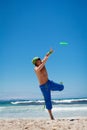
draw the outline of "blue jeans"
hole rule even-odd
[[[55,82],[48,80],[45,84],[41,85],[40,84],[40,88],[44,97],[45,102],[46,106],[47,109],[50,110],[52,109],[51,94],[51,91],[62,91],[64,89],[64,85],[55,83]]]

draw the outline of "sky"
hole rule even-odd
[[[42,94],[40,90],[38,80],[34,72],[34,66],[31,61],[34,56],[39,56],[42,60],[51,47],[55,51],[49,58],[46,64],[47,72],[48,70],[49,79],[54,81],[58,83],[63,81],[65,89],[61,92],[52,92],[52,98],[78,98],[87,97],[87,1],[85,0],[0,0],[0,99],[6,99],[13,98],[11,99],[19,98],[26,99],[24,98],[30,99],[43,98]],[[63,41],[68,42],[67,46],[62,45],[58,44]]]

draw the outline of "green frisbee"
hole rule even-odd
[[[61,42],[58,44],[63,45],[68,45],[68,42]]]

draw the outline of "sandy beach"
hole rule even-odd
[[[0,119],[0,130],[87,130],[87,118],[83,118],[79,119],[78,118],[76,119],[57,119],[53,120],[47,119]]]

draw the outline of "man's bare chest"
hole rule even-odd
[[[40,71],[40,75],[46,76],[47,74],[46,68],[45,67]]]

